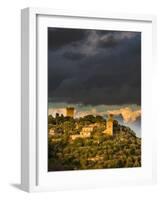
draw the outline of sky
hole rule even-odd
[[[141,32],[136,32],[118,31],[77,29],[61,28],[48,28],[48,96],[49,102],[57,102],[62,103],[90,105],[94,106],[101,105],[117,105],[132,104],[141,105]]]

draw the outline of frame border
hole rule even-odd
[[[44,190],[44,189],[39,187],[38,182],[38,169],[37,164],[38,158],[37,154],[38,150],[37,133],[37,116],[38,112],[37,107],[37,66],[36,62],[37,58],[37,53],[36,44],[37,38],[36,34],[37,24],[37,15],[54,16],[63,16],[79,18],[109,19],[116,20],[136,21],[151,22],[152,26],[153,63],[155,66],[156,56],[156,17],[153,15],[145,15],[110,13],[100,12],[78,11],[56,10],[51,9],[47,8],[26,8],[21,10],[21,189],[30,192],[36,191],[40,191]],[[153,180],[152,182],[156,183],[156,148],[154,143],[153,145]],[[45,190],[50,190],[51,192],[52,188],[45,188]]]

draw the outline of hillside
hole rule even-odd
[[[129,127],[119,125],[115,119],[114,127],[113,136],[108,136],[102,133],[105,129],[106,122],[104,118],[100,116],[95,117],[91,115],[86,116],[82,118],[74,119],[69,117],[59,116],[58,113],[55,118],[50,115],[48,120],[49,124],[49,132],[52,128],[54,134],[49,134],[48,141],[48,170],[51,171],[74,170],[87,169],[119,168],[132,167],[141,167],[141,139],[135,136],[135,133]],[[79,135],[83,127],[88,126],[86,125],[98,124],[93,129],[91,133],[90,137],[84,138],[79,138],[79,137],[74,140],[71,139],[71,135]]]

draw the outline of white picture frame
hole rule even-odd
[[[38,8],[26,8],[22,10],[21,19],[21,47],[22,51],[21,56],[21,124],[21,188],[26,191],[30,192],[37,191],[50,191],[68,189],[92,188],[103,187],[126,184],[136,185],[137,184],[151,184],[156,182],[156,169],[155,132],[152,138],[148,133],[153,129],[152,125],[154,121],[152,107],[153,106],[150,96],[147,100],[148,95],[147,90],[152,91],[152,82],[149,81],[153,73],[153,69],[155,65],[156,33],[156,16],[148,15],[116,14],[99,12],[71,11],[58,10]],[[43,144],[45,137],[47,138],[47,134],[39,130],[45,130],[45,126],[41,126],[39,121],[45,120],[41,114],[45,112],[46,114],[47,104],[47,92],[45,88],[47,80],[47,75],[45,79],[44,78],[47,72],[47,68],[41,66],[47,66],[46,59],[48,55],[43,53],[46,51],[45,45],[47,41],[46,39],[42,40],[44,36],[44,28],[54,25],[62,27],[78,27],[76,26],[87,28],[95,28],[96,27],[101,29],[108,20],[110,20],[110,26],[118,30],[121,28],[124,30],[135,30],[142,31],[145,39],[142,44],[143,46],[142,54],[143,58],[148,57],[142,61],[143,68],[142,72],[143,76],[142,90],[143,88],[142,98],[143,110],[145,118],[146,119],[143,124],[143,131],[147,130],[148,134],[144,136],[145,145],[143,149],[143,166],[139,169],[123,169],[125,170],[115,169],[100,170],[94,171],[90,170],[63,172],[56,172],[52,175],[51,173],[45,171],[46,169],[43,163],[46,163],[47,155],[47,146]],[[144,47],[148,41],[148,46]],[[43,42],[39,43],[40,38]],[[83,23],[86,19],[86,25]],[[38,60],[40,56],[42,60]],[[41,91],[38,89],[41,87]]]

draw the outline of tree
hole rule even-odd
[[[126,167],[133,167],[133,163],[131,157],[128,157],[127,161],[126,159]]]
[[[74,123],[71,121],[65,121],[63,124],[63,126],[65,133],[69,132],[69,131],[74,129]]]
[[[49,115],[48,118],[48,124],[56,124],[55,121],[55,120],[52,115]]]
[[[124,163],[122,159],[119,158],[117,161],[116,166],[117,168],[121,168],[124,167]]]
[[[84,142],[82,138],[79,138],[75,139],[75,141],[73,143],[74,146],[79,146],[80,147],[84,145]]]
[[[106,121],[102,116],[98,115],[95,117],[95,120],[98,124],[98,122],[102,123],[100,122],[106,122]]]

